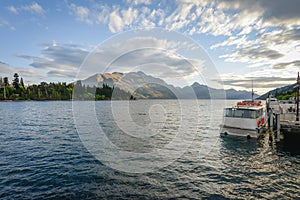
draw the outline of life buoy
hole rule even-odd
[[[262,122],[263,125],[265,121],[265,118],[263,116],[261,120]]]
[[[261,121],[259,119],[257,122],[257,126],[260,127],[261,123]]]

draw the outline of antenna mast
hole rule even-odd
[[[254,102],[254,97],[253,84],[253,76],[252,78],[252,102]]]
[[[299,73],[298,71],[297,83],[295,87],[296,89],[296,121],[299,121],[299,93],[300,79]]]

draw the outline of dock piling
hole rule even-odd
[[[275,116],[276,130],[276,141],[280,141],[280,113],[276,113]]]

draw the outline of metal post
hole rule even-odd
[[[273,112],[271,108],[269,111],[269,130],[271,133],[274,129],[273,128]]]
[[[276,137],[277,141],[280,141],[280,113],[276,113],[276,134],[277,132]]]
[[[296,121],[299,121],[299,86],[300,82],[299,71],[298,73],[297,81],[296,90]]]
[[[266,105],[266,109],[267,111],[266,110],[268,117],[268,122],[267,123],[269,127],[270,123],[270,94],[268,98],[267,97]]]

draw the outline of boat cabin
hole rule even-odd
[[[245,118],[256,119],[262,116],[263,114],[263,108],[256,108],[250,109],[252,108],[232,107],[234,108],[225,108],[224,117],[242,118]]]

